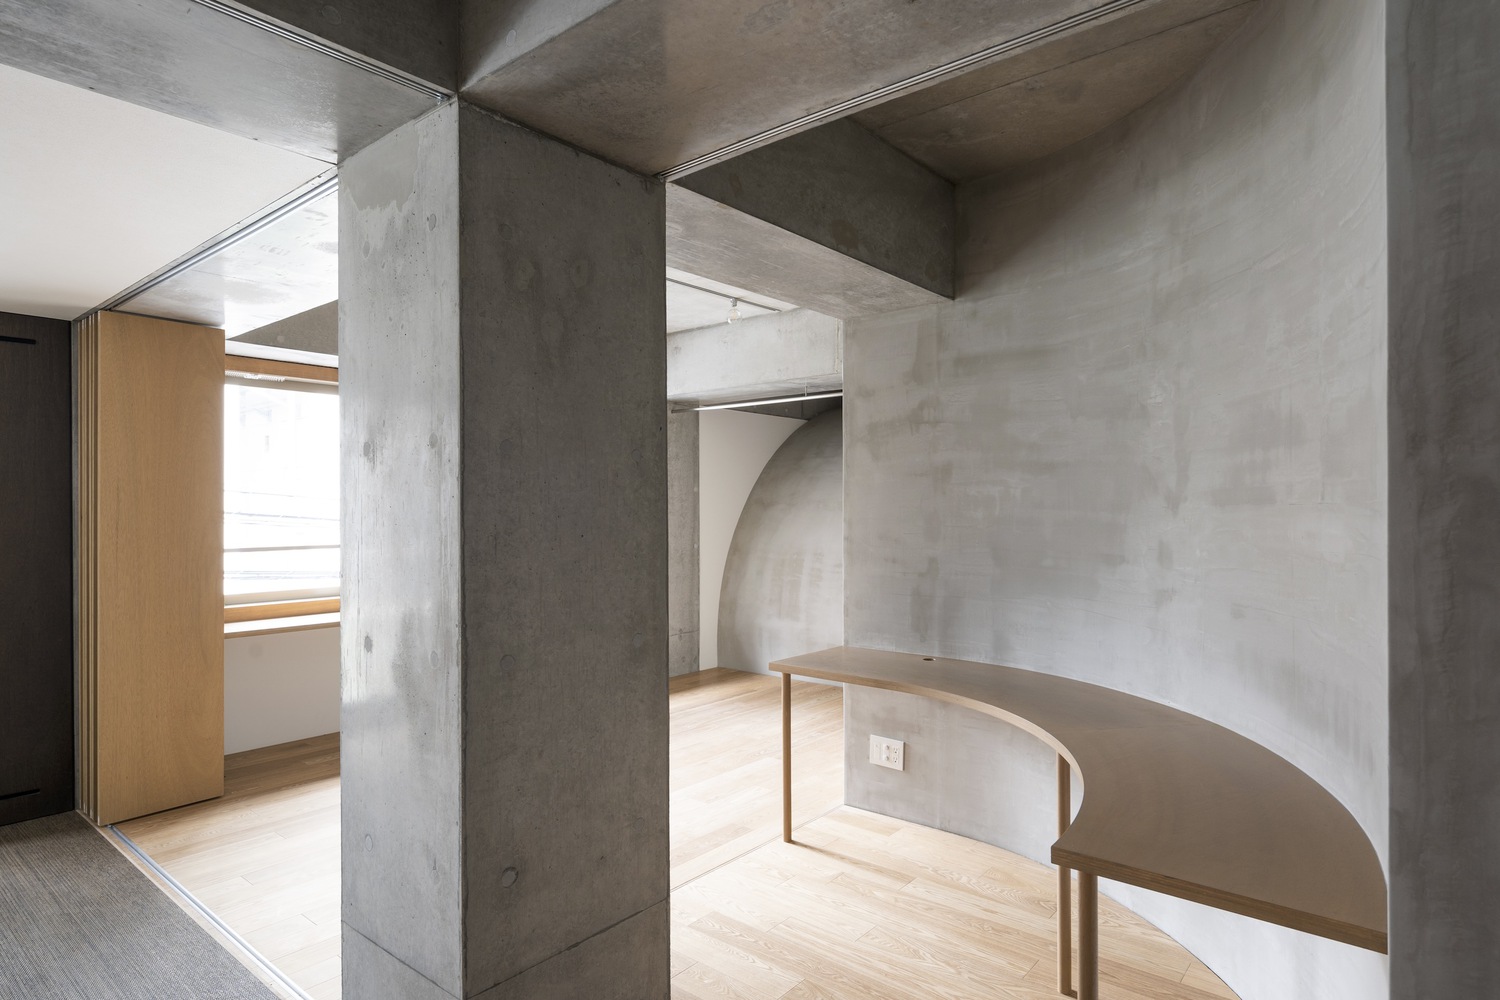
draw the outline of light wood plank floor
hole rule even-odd
[[[329,735],[228,756],[225,765],[224,797],[117,825],[122,831],[247,942],[316,1000],[340,1000],[340,807],[338,734]]]
[[[673,1000],[1040,1000],[1056,998],[1053,929],[1055,876],[1051,868],[973,841],[838,805],[842,798],[842,691],[801,681],[794,685],[796,845],[780,843],[779,678],[717,670],[675,679],[672,685],[671,856],[673,896]],[[126,823],[120,828],[248,942],[317,1000],[339,998],[338,743],[334,735],[228,757],[225,798]],[[1101,899],[1101,991],[1112,1000],[1233,1000],[1233,994],[1186,950],[1123,908]]]

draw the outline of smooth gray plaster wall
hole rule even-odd
[[[1500,281],[1500,9],[1493,3],[1392,0],[1389,9],[1391,340],[1390,344],[1391,928],[1392,997],[1398,1000],[1493,995],[1500,980],[1500,863],[1495,850],[1500,831],[1500,673],[1495,662],[1500,643],[1500,362]]]
[[[345,521],[343,915],[350,942],[343,978],[349,996],[486,997],[585,995],[622,1000],[668,996],[667,871],[667,499],[662,186],[459,102],[392,133],[344,165],[341,188]]]
[[[1288,757],[1345,802],[1384,858],[1387,844],[1385,343],[1386,339],[1384,9],[1363,0],[1269,0],[1196,75],[1116,127],[1034,166],[960,187],[960,292],[954,304],[850,321],[846,333],[846,627],[848,643],[967,658],[1074,676],[1171,704],[1228,726]],[[919,820],[1044,858],[1052,837],[1053,755],[1017,731],[962,710],[853,688],[848,695],[847,801]],[[1108,890],[1177,938],[1248,1000],[1368,1000],[1388,990],[1382,956],[1115,884]],[[910,772],[888,772],[864,763],[869,733],[909,739]]]
[[[775,659],[843,644],[843,414],[836,409],[815,417],[793,433],[769,460],[747,498],[734,533],[725,563],[719,613],[718,666],[768,674],[768,664]]]

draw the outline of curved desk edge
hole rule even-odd
[[[1066,909],[1071,907],[1069,868],[1082,874],[1079,914],[1082,980],[1096,989],[1097,966],[1091,967],[1089,952],[1097,948],[1097,914],[1090,902],[1100,876],[1381,953],[1387,950],[1385,919],[1385,876],[1367,836],[1334,796],[1285,759],[1241,735],[1196,716],[1136,696],[1084,682],[1004,666],[853,647],[838,647],[772,662],[769,669],[783,675],[784,839],[790,841],[790,676],[795,675],[922,696],[968,708],[1015,725],[1051,746],[1059,755],[1059,841],[1052,846],[1051,859],[1060,869],[1059,928],[1060,956],[1069,951]],[[1066,804],[1069,765],[1088,779],[1086,750],[1069,748],[1068,740],[1089,732],[1101,733],[1100,741],[1151,731],[1158,724],[1181,740],[1208,739],[1233,749],[1242,780],[1245,766],[1258,767],[1283,782],[1294,772],[1297,793],[1313,800],[1335,820],[1356,879],[1357,919],[1307,906],[1290,906],[1218,884],[1208,878],[1186,879],[1154,868],[1124,863],[1103,852],[1072,850]],[[1064,962],[1059,969],[1059,991],[1067,993],[1071,973]],[[1081,709],[1090,716],[1083,724],[1069,718],[1068,711]],[[1082,828],[1089,801],[1087,793],[1075,824]],[[974,679],[994,678],[993,691]],[[1121,714],[1119,725],[1107,717],[1110,710]],[[1191,789],[1184,789],[1182,800],[1191,806]],[[1013,702],[993,692],[1015,695]],[[948,672],[950,684],[937,675]],[[1097,844],[1098,830],[1089,831]]]
[[[1300,910],[1291,910],[1235,893],[1217,892],[1198,884],[1179,881],[1156,873],[1114,864],[1062,850],[1055,843],[1050,853],[1054,865],[1074,870],[1085,871],[1100,877],[1158,892],[1382,954],[1387,954],[1387,935],[1385,931]]]

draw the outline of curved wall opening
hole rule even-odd
[[[726,559],[719,608],[718,652],[720,666],[765,674],[772,659],[842,644],[844,600],[843,506],[843,411],[833,410],[815,417],[792,434],[769,460],[744,504]]]

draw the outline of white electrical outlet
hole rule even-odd
[[[869,753],[870,763],[904,772],[905,746],[904,742],[874,735],[870,735]]]

